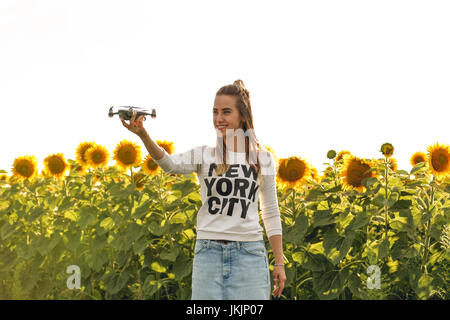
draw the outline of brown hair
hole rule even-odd
[[[237,79],[231,84],[223,86],[216,92],[216,96],[221,95],[230,95],[236,97],[236,106],[243,120],[242,128],[244,133],[249,129],[254,129],[250,98],[249,92],[244,85],[243,80]],[[225,173],[229,170],[230,165],[226,163],[226,149],[219,146],[219,148],[216,147],[216,151],[223,149],[223,163],[217,164],[216,172],[219,176]],[[245,150],[247,163],[249,163],[249,145],[251,141],[257,146],[254,146],[257,152],[261,149],[261,145],[253,134],[250,140],[247,134],[245,137]],[[259,161],[259,157],[256,157],[256,165],[253,163],[249,165],[259,174],[261,173],[261,166]]]

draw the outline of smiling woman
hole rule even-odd
[[[208,146],[198,146],[184,153],[172,154],[152,140],[143,125],[142,118],[133,114],[129,124],[121,119],[123,125],[141,138],[154,162],[167,173],[180,174],[189,174],[195,171],[200,183],[202,205],[197,214],[197,240],[194,255],[192,279],[192,299],[259,299],[266,300],[270,299],[271,284],[268,258],[259,218],[258,199],[261,200],[262,219],[275,259],[273,277],[275,289],[273,295],[280,298],[286,279],[283,262],[282,229],[276,189],[276,166],[274,158],[271,153],[260,145],[253,132],[253,121],[249,93],[241,80],[237,80],[232,84],[223,86],[216,93],[213,110],[213,123],[217,134],[216,147]],[[232,145],[235,138],[245,140],[245,143]],[[236,136],[236,132],[245,132],[245,135]],[[249,162],[250,154],[256,158]],[[236,164],[234,157],[241,159]],[[219,155],[223,156],[220,162]]]

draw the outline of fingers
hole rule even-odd
[[[281,275],[281,281],[279,275],[275,275],[273,279],[273,283],[274,287],[273,296],[276,297],[280,297],[284,288],[284,285],[286,280],[285,276]]]
[[[136,114],[137,114],[136,110],[133,110],[133,114],[128,124],[126,123],[124,119],[120,118],[121,121],[124,127],[125,127],[131,131],[136,133],[136,130],[139,128],[143,128],[143,121],[145,118],[144,114],[138,117],[140,118],[136,119]]]

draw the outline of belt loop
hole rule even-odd
[[[237,241],[238,252],[239,250],[240,252],[240,241]]]
[[[210,241],[212,240],[208,239],[207,242],[207,249],[211,248],[210,247]]]

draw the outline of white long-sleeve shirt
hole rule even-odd
[[[261,150],[258,155],[261,167],[262,179],[248,163],[245,158],[245,153],[232,152],[227,149],[227,164],[230,164],[230,169],[223,175],[216,175],[215,170],[218,161],[215,157],[214,148],[205,145],[196,147],[185,152],[169,155],[165,150],[161,148],[164,154],[162,158],[154,161],[167,173],[183,174],[196,173],[200,183],[202,205],[197,214],[197,239],[207,239],[241,241],[254,241],[263,240],[262,228],[259,222],[258,203],[258,198],[260,199],[262,218],[268,239],[273,235],[282,234],[282,230],[276,188],[276,165],[273,155],[265,149]]]

